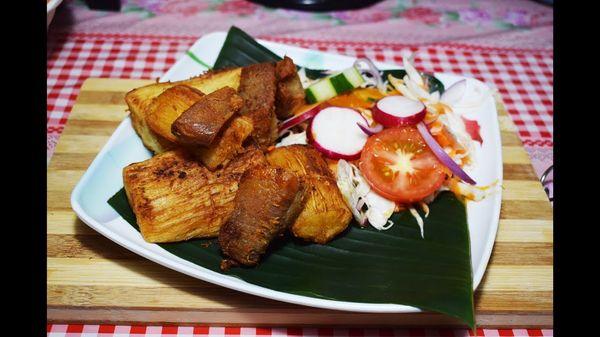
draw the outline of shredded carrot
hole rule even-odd
[[[369,108],[373,106],[374,102],[362,99],[355,95],[351,94],[343,94],[334,97],[327,101],[331,105],[348,107],[353,108]]]
[[[368,109],[372,107],[376,101],[385,96],[385,95],[381,93],[375,88],[359,88],[353,90],[350,92],[339,95],[332,98],[327,101],[331,105],[341,106],[353,108],[357,108]]]
[[[456,142],[452,136],[448,132],[445,128],[442,128],[442,131],[434,136],[437,142],[444,148],[449,147],[453,148],[456,146],[454,146]]]

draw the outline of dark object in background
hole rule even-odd
[[[85,0],[86,5],[90,8],[90,9],[95,10],[116,11],[117,12],[121,10],[121,0]]]
[[[293,9],[307,11],[315,11],[315,12],[344,10],[357,9],[367,7],[381,1],[382,0],[249,0],[252,2],[263,5],[268,7],[279,8]]]

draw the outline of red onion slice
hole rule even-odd
[[[319,103],[304,113],[294,116],[280,123],[278,130],[278,136],[280,137],[284,132],[293,127],[302,123],[303,122],[312,118],[320,111],[321,107]]]
[[[430,133],[424,123],[421,122],[416,125],[418,130],[425,141],[437,158],[457,176],[467,183],[473,185],[477,184],[444,150],[437,142],[434,138]]]
[[[363,132],[368,135],[371,136],[377,133],[382,131],[384,129],[383,125],[379,124],[377,126],[371,127],[367,126],[364,124],[359,122],[358,125]]]
[[[367,73],[371,75],[375,81],[376,86],[381,93],[386,94],[386,87],[378,68],[374,64],[370,59],[366,58],[359,58],[354,62],[354,66],[361,71]],[[367,68],[361,67],[362,63],[366,64]]]
[[[421,101],[410,99],[404,96],[396,95],[387,96],[377,101],[372,110],[373,119],[377,122],[387,127],[414,125],[422,121],[426,114],[426,107]]]

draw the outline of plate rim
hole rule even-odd
[[[85,211],[78,200],[83,190],[96,168],[103,159],[108,151],[113,148],[118,139],[120,134],[132,130],[131,119],[128,115],[123,119],[89,166],[72,191],[70,200],[73,210],[82,221],[105,237],[125,248],[149,260],[192,277],[220,286],[256,296],[299,305],[333,310],[372,313],[413,313],[424,312],[421,309],[406,305],[387,303],[367,303],[332,300],[289,293],[275,290],[247,282],[235,277],[218,273],[198,265],[194,264],[194,269],[172,258],[182,259],[168,252],[164,252],[174,257],[164,257],[113,231],[96,220]],[[473,270],[473,291],[477,289],[487,268],[495,242],[498,227],[502,196],[502,189],[498,193],[498,200],[493,207],[492,226],[485,243],[482,257],[477,270]],[[495,105],[493,122],[494,136],[500,149],[496,151],[497,168],[499,173],[498,180],[501,185],[503,178],[503,170],[501,133],[498,120],[498,109]],[[261,44],[283,46],[305,52],[319,53],[325,56],[346,57],[351,56],[330,53],[258,39]],[[185,59],[185,54],[160,78],[161,82],[173,72]],[[191,49],[202,40],[226,34],[225,32],[212,32],[203,36],[192,44]],[[387,67],[402,67],[390,63],[374,62]],[[463,76],[454,74],[434,73],[455,76]]]

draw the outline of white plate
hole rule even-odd
[[[84,222],[103,235],[120,245],[159,264],[205,281],[247,293],[281,301],[322,308],[362,312],[420,312],[417,308],[402,305],[347,302],[321,299],[285,293],[254,285],[237,278],[217,273],[192,263],[170,253],[155,244],[147,243],[142,236],[110,207],[107,200],[123,186],[122,169],[128,164],[145,160],[151,157],[151,153],[146,149],[132,127],[131,121],[128,116],[119,126],[94,160],[73,191],[71,201],[73,209]],[[472,265],[474,272],[474,288],[480,283],[490,256],[495,238],[499,219],[501,196],[500,191],[477,203],[469,201],[467,208],[471,242]],[[481,133],[484,143],[477,153],[477,166],[468,173],[480,184],[487,184],[497,180],[502,184],[502,166],[500,134],[494,98],[490,95],[485,100],[482,110],[470,117],[478,120],[481,126]],[[288,55],[299,65],[315,69],[342,69],[352,65],[354,58],[310,50],[259,40],[263,44],[280,56]],[[223,31],[206,35],[197,41],[190,50],[207,64],[214,64],[226,36]],[[188,56],[183,56],[160,80],[169,81],[186,79],[207,70]],[[448,74],[435,74],[447,87],[464,77]],[[396,69],[401,67],[395,65],[378,63],[381,69]]]
[[[55,12],[57,8],[62,2],[62,0],[49,0],[47,3],[47,30],[49,26],[49,25],[53,19]]]

